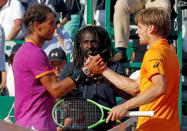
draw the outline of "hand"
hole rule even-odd
[[[128,67],[126,70],[126,76],[130,76],[130,69]]]
[[[0,85],[0,93],[3,95],[5,94],[3,94],[1,93],[4,93],[5,87],[6,89],[6,84],[2,83]]]
[[[106,66],[101,56],[99,54],[95,56],[89,56],[88,61],[87,59],[86,66],[91,70],[89,71],[93,74],[102,74],[102,73],[106,68]]]
[[[69,117],[65,119],[64,126],[65,127],[69,126],[73,120],[73,119]]]
[[[124,105],[124,102],[123,104],[113,107],[111,111],[107,113],[109,114],[108,115],[106,119],[106,123],[108,123],[111,119],[111,121],[118,120],[125,116],[127,112],[128,111]]]
[[[60,24],[59,22],[57,25],[57,28],[61,28],[62,26],[61,22]]]
[[[55,37],[59,36],[58,29],[55,29],[54,35]]]
[[[69,117],[65,119],[64,123],[64,127],[66,127],[70,125],[72,121],[72,118],[69,118]],[[60,127],[57,127],[57,131],[63,131],[65,130]]]
[[[58,29],[55,29],[55,30],[54,34],[58,34]]]

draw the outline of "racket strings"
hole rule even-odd
[[[90,126],[96,123],[101,119],[102,113],[100,108],[96,105],[86,101],[87,100],[81,99],[67,99],[59,105],[58,110],[57,117],[56,119],[58,123],[67,128],[76,129],[85,129],[89,126]],[[67,125],[67,119],[70,119],[70,121]],[[58,118],[59,117],[61,118]]]

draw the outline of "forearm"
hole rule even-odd
[[[64,39],[59,35],[57,36],[56,37],[60,43],[63,48],[64,46]]]
[[[75,88],[75,85],[72,79],[70,78],[69,77],[61,81],[58,81],[55,75],[56,74],[51,73],[51,74],[46,75],[40,78],[40,80],[42,84],[51,95],[52,97],[56,99],[61,97],[63,96],[74,88]]]
[[[57,97],[55,98],[59,98],[63,96],[72,90],[74,90],[72,89],[76,87],[76,86],[74,82],[71,78],[69,78],[69,77],[65,79],[57,83],[57,84],[53,86],[54,90],[54,92],[57,92],[55,96]]]
[[[128,110],[138,107],[142,105],[144,105],[152,102],[162,96],[164,93],[159,90],[159,87],[155,86],[151,86],[151,87],[141,94],[140,94],[137,96],[129,100],[124,103],[123,102],[124,107],[128,108],[126,109]]]
[[[14,26],[11,31],[10,33],[6,39],[7,40],[14,40],[17,35],[19,32],[21,28],[21,26]]]
[[[114,90],[118,97],[120,97],[126,100],[128,100],[134,96],[130,94],[129,94],[124,91],[119,89],[120,88],[113,87]]]
[[[121,90],[122,90],[132,95],[136,95],[139,91],[139,87],[137,82],[135,81],[137,80],[130,79],[127,77],[120,75],[108,68],[103,72],[103,76],[108,79],[111,83]]]
[[[62,27],[65,23],[66,25],[66,23],[68,20],[65,16],[59,24],[58,23],[58,28]]]
[[[1,71],[2,77],[2,82],[1,80],[0,88],[6,88],[6,78],[7,74],[6,71]]]
[[[63,96],[69,92],[77,86],[81,84],[81,82],[85,80],[87,76],[84,72],[85,71],[81,70],[75,74],[71,75],[71,77],[67,77],[67,78],[61,81],[57,81],[56,75],[53,73],[51,73],[40,78],[40,80],[43,85],[54,98],[57,99]]]
[[[6,80],[7,72],[6,71],[2,71],[2,83],[5,83],[6,85]]]
[[[68,77],[65,79],[59,82],[57,83],[59,84],[55,84],[55,87],[54,87],[56,91],[55,92],[57,91],[59,94],[60,95],[56,97],[60,97],[65,95],[65,94],[69,92],[74,88],[79,87],[80,84],[81,86],[81,83],[85,80],[87,76],[85,72],[82,70],[80,70],[80,71],[75,74],[74,74],[69,77]],[[63,89],[60,88],[63,87]]]

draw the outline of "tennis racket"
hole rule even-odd
[[[79,130],[90,129],[95,127],[105,122],[104,115],[104,110],[110,111],[113,110],[109,108],[99,104],[94,101],[89,99],[79,98],[74,97],[72,98],[63,99],[56,103],[52,111],[52,117],[55,123],[59,126],[65,129],[72,129]],[[127,117],[132,116],[152,116],[154,115],[153,111],[144,112],[134,111],[129,111],[126,115]]]

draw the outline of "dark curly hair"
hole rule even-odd
[[[36,4],[32,6],[27,9],[25,13],[23,18],[23,22],[25,26],[27,29],[27,34],[31,34],[33,30],[33,24],[34,22],[38,22],[40,23],[44,22],[46,18],[48,13],[55,13],[50,9],[52,8],[50,8],[44,4]]]
[[[99,52],[105,51],[103,52],[105,53],[101,54],[101,55],[104,61],[105,62],[109,65],[110,64],[113,50],[112,47],[112,43],[109,37],[108,33],[103,27],[99,26],[92,25],[88,25],[82,28],[76,33],[74,41],[74,45],[73,58],[74,66],[78,69],[80,69],[82,66],[84,59],[84,55],[80,46],[81,40],[82,37],[81,37],[84,32],[89,31],[94,33],[98,42],[99,46]]]

